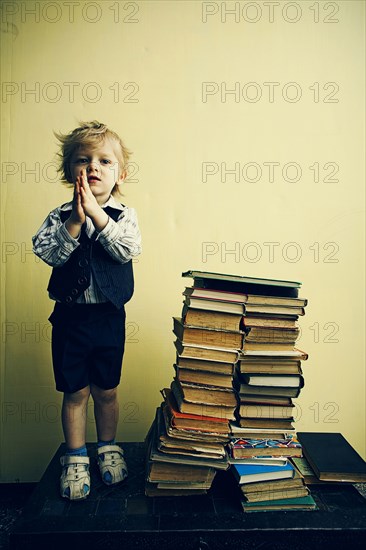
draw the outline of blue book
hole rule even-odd
[[[232,464],[231,469],[232,472],[237,481],[241,484],[263,481],[269,481],[277,479],[284,479],[293,478],[295,474],[294,466],[289,462],[283,466],[277,466],[258,464],[258,465],[250,463],[246,464]]]

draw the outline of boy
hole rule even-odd
[[[124,304],[132,297],[134,285],[132,265],[132,258],[141,252],[141,239],[135,210],[119,203],[114,197],[126,176],[126,165],[130,154],[117,134],[98,121],[84,123],[67,135],[55,134],[61,143],[60,166],[63,181],[74,185],[73,201],[52,210],[33,239],[33,252],[53,268],[48,287],[49,295],[56,303],[49,319],[52,325],[52,347],[53,367],[57,390],[63,392],[62,423],[67,451],[61,459],[62,471],[60,481],[61,496],[73,500],[85,499],[90,493],[89,459],[85,445],[86,433],[86,412],[90,393],[93,397],[98,443],[98,465],[103,480],[108,486],[121,482],[127,475],[127,468],[121,448],[115,444],[118,416],[117,388],[120,379],[125,338],[125,315]]]

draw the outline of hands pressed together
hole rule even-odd
[[[70,234],[75,238],[79,235],[81,226],[86,222],[86,216],[90,217],[96,229],[100,231],[105,227],[108,221],[108,215],[103,210],[97,201],[91,190],[87,179],[86,170],[82,169],[79,176],[76,177],[73,200],[72,211],[70,216],[65,225]]]

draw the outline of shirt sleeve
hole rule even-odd
[[[55,208],[48,216],[36,234],[32,237],[33,249],[34,254],[38,256],[49,265],[53,267],[57,267],[63,265],[69,258],[71,254],[79,245],[78,240],[73,238],[69,233],[60,218],[60,208]]]
[[[96,239],[113,258],[121,263],[125,263],[141,253],[141,237],[136,212],[134,208],[124,207],[126,208],[122,211],[116,223],[110,216],[106,226],[98,235]]]

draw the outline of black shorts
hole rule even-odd
[[[112,303],[90,304],[76,304],[71,307],[56,302],[54,310],[49,318],[52,325],[52,349],[53,367],[57,390],[68,393],[73,393],[93,383],[103,389],[111,389],[116,387],[120,382],[125,341],[125,312],[124,307],[118,310]]]

